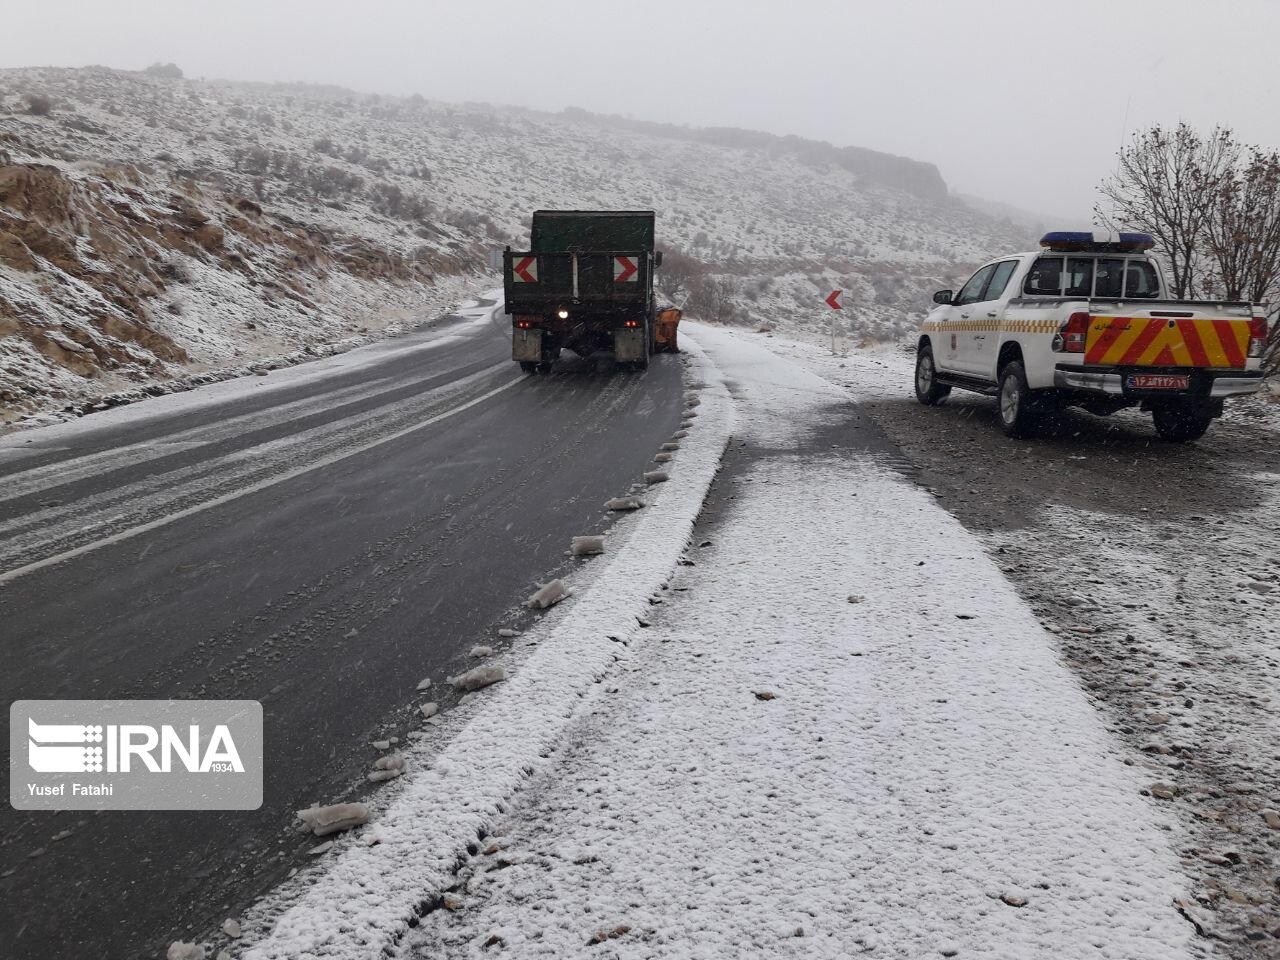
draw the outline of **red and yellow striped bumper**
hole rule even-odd
[[[1085,362],[1091,365],[1150,366],[1165,367],[1243,369],[1246,365],[1250,326],[1247,320],[1225,319],[1183,319],[1112,317],[1098,316],[1091,320],[1086,341]]]

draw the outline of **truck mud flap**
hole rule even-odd
[[[543,339],[544,331],[540,329],[528,329],[514,328],[513,333],[513,344],[512,357],[513,361],[530,362],[541,362],[543,358]]]
[[[646,330],[642,328],[618,329],[613,332],[615,359],[619,362],[644,362],[647,358]]]

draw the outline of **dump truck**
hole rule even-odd
[[[653,276],[663,257],[654,244],[655,218],[654,211],[537,211],[533,213],[529,251],[504,250],[503,258],[505,312],[513,318],[513,358],[526,373],[548,372],[564,348],[584,358],[598,352],[612,352],[617,362],[633,370],[645,370],[655,349],[656,324]]]

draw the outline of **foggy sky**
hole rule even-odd
[[[515,104],[557,111],[568,105],[666,122],[738,126],[874,148],[936,163],[952,189],[1087,223],[1099,180],[1109,173],[1124,135],[1156,122],[1231,125],[1243,140],[1280,148],[1280,74],[1271,60],[1280,28],[1280,3],[1263,0],[1075,0],[1069,3],[1018,0],[839,2],[832,0],[634,0],[630,2],[357,0],[17,0],[8,4],[0,47],[0,67],[104,65],[137,70],[157,60],[177,62],[190,77],[337,83],[362,91]]]

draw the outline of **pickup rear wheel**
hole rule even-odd
[[[1023,365],[1018,361],[1011,361],[1001,370],[998,400],[1000,420],[1005,433],[1010,437],[1021,438],[1029,436],[1034,430],[1036,423],[1036,411],[1033,406],[1033,394],[1027,382]]]
[[[920,403],[926,405],[934,405],[941,399],[951,392],[951,387],[938,382],[936,368],[930,346],[926,344],[919,349],[915,374],[915,389],[917,398]]]
[[[1212,422],[1213,416],[1199,410],[1176,405],[1162,405],[1152,408],[1153,422],[1158,435],[1164,440],[1172,442],[1190,442],[1203,436]]]

